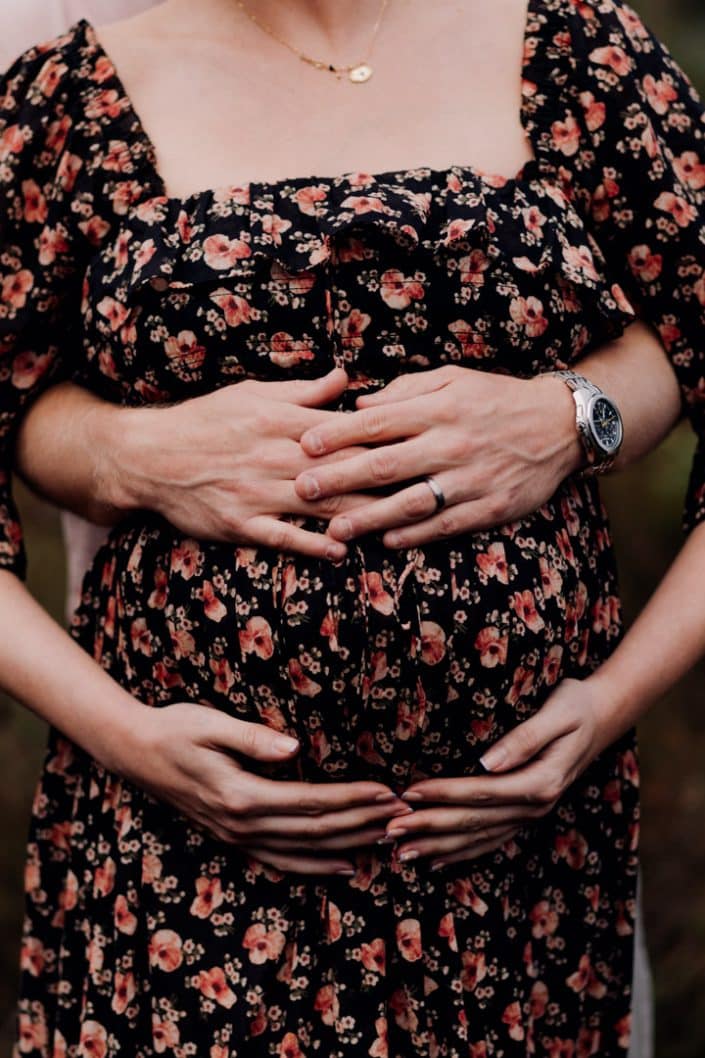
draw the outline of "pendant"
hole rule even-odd
[[[349,78],[352,83],[360,84],[369,81],[373,74],[373,68],[368,64],[364,63],[356,66],[351,69],[349,74]]]

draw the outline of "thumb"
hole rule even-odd
[[[567,717],[563,716],[561,708],[554,708],[555,694],[535,715],[512,730],[493,745],[480,759],[481,766],[488,772],[507,772],[527,763],[538,755],[550,744],[572,729]]]
[[[259,761],[277,761],[290,757],[300,748],[297,740],[272,730],[262,723],[248,722],[221,715],[210,736],[211,742],[218,747],[230,750]]]
[[[296,379],[279,382],[267,382],[259,383],[264,387],[262,395],[272,400],[290,403],[305,407],[316,407],[325,405],[330,403],[338,397],[346,390],[349,380],[348,376],[344,369],[336,367],[325,375],[315,379]]]

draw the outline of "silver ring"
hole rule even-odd
[[[433,476],[426,476],[424,479],[433,493],[435,499],[437,512],[444,508],[446,504],[446,498],[441,488]]]

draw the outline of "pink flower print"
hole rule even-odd
[[[215,270],[222,270],[230,268],[240,260],[247,258],[251,255],[251,249],[245,241],[238,239],[232,239],[222,234],[215,234],[207,238],[204,243],[204,260],[209,267]]]
[[[12,384],[18,389],[30,389],[49,370],[52,360],[50,354],[38,354],[29,350],[21,353],[12,361]]]
[[[602,102],[596,101],[592,92],[587,91],[580,94],[580,101],[583,108],[584,115],[588,131],[593,132],[597,131],[604,125],[606,118],[606,105]]]
[[[462,953],[462,961],[463,969],[461,973],[461,982],[462,986],[465,991],[473,992],[478,984],[485,978],[487,972],[485,956],[483,952],[466,951]]]
[[[509,579],[505,548],[502,543],[493,543],[488,548],[486,552],[479,552],[476,556],[476,562],[481,571],[489,577],[495,577],[501,584],[508,584]]]
[[[150,939],[148,949],[150,966],[156,967],[165,972],[172,972],[180,966],[183,960],[182,949],[182,940],[178,933],[169,929],[160,929],[154,933]]]
[[[556,931],[559,921],[558,914],[551,906],[547,900],[542,900],[533,907],[529,915],[532,925],[532,935],[537,939],[553,935]]]
[[[620,77],[626,76],[632,69],[633,64],[631,59],[621,47],[616,45],[603,46],[592,51],[589,56],[591,62],[601,65],[607,66]]]
[[[575,118],[571,116],[564,121],[556,121],[551,125],[551,130],[553,141],[556,146],[565,156],[570,157],[575,155],[579,149],[580,141],[580,128]]]
[[[661,254],[653,253],[648,245],[643,245],[634,246],[629,255],[629,265],[634,275],[643,282],[650,283],[658,279],[662,271],[663,259]]]
[[[29,223],[45,223],[47,216],[47,205],[45,197],[35,180],[29,179],[22,182],[21,187],[23,198],[23,212],[25,221]]]
[[[391,615],[394,611],[394,602],[393,598],[385,589],[381,574],[377,572],[364,573],[359,577],[361,589],[363,593],[373,608],[386,616]]]
[[[386,949],[384,941],[380,938],[376,938],[370,943],[363,943],[361,946],[361,960],[364,968],[382,975],[386,974]]]
[[[105,1058],[108,1052],[107,1033],[105,1027],[95,1020],[88,1020],[82,1023],[78,1051],[79,1058]]]
[[[655,79],[650,73],[643,78],[642,84],[649,103],[656,113],[663,115],[667,113],[670,108],[671,103],[678,99],[678,94],[673,85],[665,79]]]
[[[539,632],[545,627],[545,623],[539,614],[536,607],[536,601],[532,591],[528,590],[519,593],[514,593],[513,598],[513,607],[516,614],[530,630],[535,633]]]
[[[272,362],[285,369],[297,366],[299,363],[314,359],[313,343],[309,340],[296,340],[288,333],[281,331],[272,335],[270,351],[269,355]]]
[[[694,190],[700,190],[705,188],[705,163],[701,162],[699,155],[692,151],[686,151],[674,160],[674,168],[679,179],[683,184]]]
[[[155,1051],[159,1054],[163,1053],[168,1049],[172,1049],[179,1045],[180,1039],[179,1027],[175,1022],[168,1020],[161,1020],[156,1014],[152,1014],[152,1039]]]
[[[127,935],[134,935],[137,925],[137,918],[130,910],[126,898],[123,894],[119,894],[116,899],[114,910],[114,920],[117,930]]]
[[[505,1010],[502,1016],[503,1023],[508,1026],[509,1035],[513,1040],[522,1041],[525,1037],[521,1007],[518,1002],[512,1002]]]
[[[540,337],[548,327],[548,320],[543,316],[544,309],[543,304],[537,297],[531,296],[527,298],[521,297],[513,298],[510,304],[510,314],[514,322],[523,327],[527,336],[531,338]]]
[[[555,845],[556,851],[561,858],[565,859],[569,866],[575,870],[581,870],[584,866],[588,850],[588,845],[584,837],[577,830],[573,829],[565,834],[557,834],[555,841]]]
[[[295,690],[301,695],[308,697],[314,697],[322,691],[322,686],[307,676],[298,660],[291,659],[288,664],[288,672],[291,683]]]
[[[292,227],[292,222],[275,214],[265,215],[262,221],[262,230],[271,238],[273,245],[280,246],[282,243],[281,235],[287,231]]]
[[[206,617],[214,622],[218,623],[227,615],[227,609],[220,599],[215,595],[215,591],[210,581],[204,581],[202,588],[202,598]]]
[[[335,986],[330,983],[321,987],[317,993],[314,1002],[314,1008],[320,1015],[323,1023],[331,1026],[335,1025],[340,1013],[339,1001],[336,992]]]
[[[222,968],[214,967],[207,971],[202,969],[198,977],[198,988],[207,998],[215,1000],[221,1006],[230,1009],[236,1001],[236,995],[230,988]]]
[[[405,309],[415,300],[422,300],[425,293],[423,285],[418,281],[406,278],[401,271],[394,269],[389,269],[383,273],[380,282],[380,293],[383,300],[392,309]]]
[[[697,212],[695,206],[690,203],[684,198],[671,192],[664,192],[659,195],[654,204],[656,208],[671,214],[673,218],[679,226],[684,228],[689,226],[697,217]]]
[[[479,632],[475,640],[475,647],[480,653],[480,662],[483,667],[492,668],[506,663],[508,643],[508,635],[502,636],[496,627],[486,627]]]
[[[286,939],[283,933],[277,929],[268,930],[263,923],[254,923],[247,929],[243,938],[243,946],[249,953],[250,962],[260,965],[269,960],[277,959],[284,949]]]
[[[300,189],[294,194],[294,199],[302,213],[313,216],[317,213],[317,204],[324,201],[327,195],[327,191],[325,185],[312,185]]]
[[[240,647],[244,654],[253,653],[264,660],[272,657],[274,650],[271,627],[268,621],[264,618],[257,616],[249,619],[244,629],[239,632],[239,639]]]
[[[111,297],[106,296],[97,305],[98,312],[108,321],[110,328],[113,332],[117,331],[125,322],[129,315],[128,311],[124,305]]]
[[[119,1015],[124,1013],[129,1005],[135,997],[137,989],[133,972],[123,973],[116,971],[113,981],[113,992],[111,1006],[114,1012]]]
[[[243,297],[235,295],[224,289],[220,289],[211,294],[211,299],[223,313],[227,325],[231,327],[237,327],[250,321],[252,317],[252,308],[248,301]]]
[[[596,281],[600,278],[596,269],[593,255],[590,249],[586,244],[579,247],[571,246],[563,246],[563,258],[567,265],[579,272],[589,280]]]
[[[29,270],[21,270],[6,277],[3,281],[0,298],[2,303],[16,309],[25,307],[27,296],[34,286],[34,276]]]
[[[416,919],[410,918],[399,922],[396,927],[396,940],[398,949],[403,959],[410,962],[418,961],[422,956],[420,922]]]
[[[170,336],[164,343],[165,352],[169,360],[177,364],[182,364],[189,370],[196,370],[201,367],[205,358],[205,347],[199,344],[195,332],[183,330],[176,336]]]
[[[425,663],[429,665],[436,665],[442,660],[446,652],[446,636],[444,631],[436,622],[426,621],[420,624],[422,658]]]
[[[488,269],[490,264],[489,259],[483,250],[476,248],[468,255],[460,259],[459,266],[461,282],[478,288],[484,285],[485,277],[485,273]]]
[[[202,919],[208,918],[212,912],[222,904],[224,898],[219,877],[206,877],[202,876],[195,880],[197,895],[192,902],[190,908],[191,914]]]

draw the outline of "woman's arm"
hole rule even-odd
[[[221,539],[243,539],[247,519],[240,510],[244,454],[253,442],[261,448],[261,434],[254,436],[242,402],[244,391],[236,385],[171,408],[126,409],[112,406],[68,382],[48,390],[27,412],[17,436],[16,457],[19,472],[38,493],[98,524],[113,524],[132,509],[155,509],[182,530]],[[466,370],[469,414],[463,418],[482,483],[481,499],[495,522],[504,522],[535,509],[548,499],[562,479],[580,466],[583,456],[575,428],[575,410],[571,394],[560,380],[523,381]],[[680,397],[675,377],[655,331],[638,321],[620,338],[585,357],[577,368],[617,400],[625,422],[625,441],[617,465],[630,464],[654,448],[672,428],[680,413]],[[333,518],[342,505],[376,516],[363,497],[341,497],[340,491],[326,503],[297,500],[302,512]],[[280,395],[293,399],[298,386],[302,401],[323,403],[337,395],[328,383],[285,383]],[[419,384],[420,374],[401,377],[399,400],[405,387]],[[351,416],[320,413],[322,421],[350,423]],[[291,464],[292,481],[303,465]],[[252,395],[246,395],[247,411],[252,409]],[[347,456],[344,451],[336,451],[336,462]],[[293,539],[290,545],[299,550],[302,541]],[[483,508],[473,513],[480,523]]]

